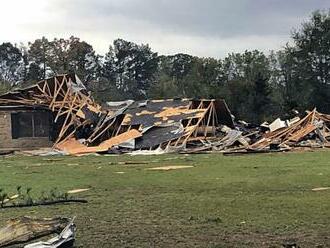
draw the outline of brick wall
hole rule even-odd
[[[19,149],[25,149],[43,147],[51,147],[53,143],[46,137],[30,138],[24,138],[12,139],[11,120],[11,113],[18,112],[16,111],[0,111],[0,149],[12,148]],[[28,111],[23,111],[26,112]]]

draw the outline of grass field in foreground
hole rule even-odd
[[[39,195],[41,191],[47,191],[55,187],[64,192],[70,189],[92,187],[90,191],[78,194],[83,198],[89,200],[87,204],[58,205],[15,209],[0,209],[0,224],[3,225],[7,219],[25,215],[39,217],[76,216],[77,232],[76,247],[282,247],[282,243],[290,241],[295,242],[302,247],[330,247],[330,190],[314,192],[313,188],[330,186],[330,151],[316,152],[254,155],[230,157],[219,155],[184,155],[140,156],[136,157],[126,156],[46,157],[31,157],[13,156],[0,158],[0,187],[9,192],[15,192],[17,185],[32,188],[32,194]],[[152,171],[145,168],[173,165],[193,165],[193,168],[164,171]],[[117,161],[141,161],[149,164],[126,165]]]

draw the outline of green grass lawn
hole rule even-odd
[[[319,152],[252,155],[227,157],[220,154],[194,155],[132,156],[44,157],[31,157],[13,156],[0,158],[0,187],[14,194],[18,185],[32,188],[32,193],[36,195],[56,187],[62,191],[78,188],[92,187],[90,191],[78,194],[83,198],[89,200],[88,204],[74,204],[12,209],[0,209],[0,224],[3,225],[7,219],[24,215],[40,217],[69,216],[76,216],[77,232],[76,247],[281,247],[284,242],[295,242],[302,247],[330,247],[330,190],[314,192],[313,188],[330,186],[330,152],[318,150]],[[170,165],[191,165],[195,167],[168,171],[152,171],[145,168]],[[148,161],[148,164],[124,165],[117,161]]]

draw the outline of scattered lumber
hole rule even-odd
[[[58,217],[59,218],[46,218],[40,219],[28,217],[20,217],[22,218],[13,219],[8,221],[5,226],[0,229],[0,247],[5,247],[10,245],[23,243],[51,234],[55,233],[59,233],[70,223],[70,219]]]
[[[267,150],[272,144],[277,143],[279,147],[284,148],[293,147],[297,147],[301,144],[306,147],[306,142],[300,143],[304,141],[312,139],[321,146],[327,146],[330,142],[326,139],[327,135],[326,130],[328,128],[327,124],[330,124],[329,116],[318,113],[315,108],[313,111],[307,113],[307,115],[303,118],[289,126],[274,130],[276,131],[266,133],[262,138],[253,144],[249,146],[250,149],[261,150]]]

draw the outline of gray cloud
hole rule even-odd
[[[31,23],[27,23],[24,27],[24,33],[31,37],[44,33],[50,38],[61,36],[75,35],[94,45],[99,52],[105,52],[112,40],[119,37],[141,43],[149,43],[153,49],[162,53],[169,53],[184,52],[196,55],[220,57],[230,52],[240,52],[246,49],[258,49],[266,51],[284,46],[289,39],[291,30],[298,27],[302,22],[307,20],[313,10],[328,8],[328,0],[195,0],[69,0],[48,0],[48,5],[44,11],[52,17]]]
[[[198,36],[202,35],[225,38],[229,37],[247,35],[284,35],[288,33],[292,27],[296,26],[314,10],[328,8],[328,3],[324,0],[231,0],[226,1],[212,0],[144,0],[98,0],[94,1],[86,0],[73,0],[69,1],[63,1],[63,5],[67,7],[71,15],[79,19],[86,17],[90,22],[94,18],[103,20],[105,25],[110,22],[114,18],[125,18],[132,21],[144,23],[153,27],[159,30],[174,33],[194,35]]]

